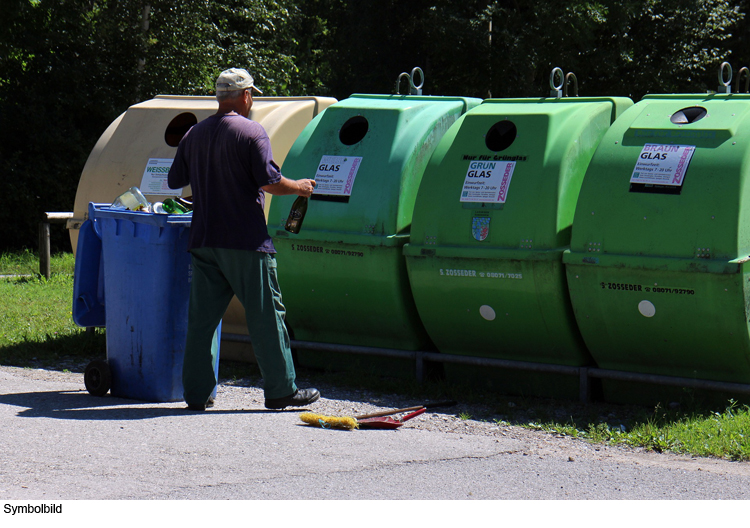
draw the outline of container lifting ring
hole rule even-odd
[[[550,75],[550,79],[549,83],[551,88],[550,95],[551,97],[560,98],[564,95],[562,89],[565,83],[565,77],[562,69],[558,67],[554,67]],[[559,75],[560,81],[558,85],[555,81],[556,75]]]
[[[738,72],[736,88],[736,93],[750,93],[750,69],[747,67],[742,67]],[[744,75],[745,79],[744,90],[741,90],[741,81]]]
[[[410,87],[412,95],[422,95],[422,88],[424,84],[424,74],[421,68],[416,67],[412,69],[410,79]],[[414,79],[417,73],[419,73],[420,83],[417,87],[414,83]]]
[[[421,68],[417,67],[412,69],[411,74],[403,72],[398,77],[395,88],[395,95],[401,95],[400,88],[402,77],[408,79],[410,91],[409,95],[422,95],[422,89],[425,79],[424,74]],[[414,80],[418,72],[420,80],[420,85],[415,85]]]
[[[718,75],[718,79],[720,84],[717,90],[717,93],[722,93],[731,94],[731,90],[732,70],[731,65],[727,62],[723,62],[719,69]],[[724,73],[725,67],[728,71],[728,78],[725,82],[724,77]]]

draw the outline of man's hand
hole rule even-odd
[[[300,190],[297,194],[300,196],[310,197],[313,192],[314,187],[316,186],[316,182],[311,179],[301,179],[296,181]]]

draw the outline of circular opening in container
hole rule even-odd
[[[505,150],[513,143],[516,138],[517,133],[517,129],[514,123],[508,120],[504,120],[496,123],[490,128],[485,137],[485,141],[487,148],[495,152]]]
[[[177,147],[180,141],[193,125],[197,124],[197,117],[192,113],[187,112],[177,115],[169,124],[165,132],[165,140],[168,145],[173,147]]]
[[[362,116],[355,116],[346,121],[340,130],[339,137],[341,142],[346,145],[352,145],[357,143],[362,140],[368,131],[369,127],[369,124],[366,118]]]
[[[671,122],[675,124],[691,124],[701,119],[707,115],[707,110],[702,107],[695,106],[693,107],[684,108],[674,113],[671,117]]]

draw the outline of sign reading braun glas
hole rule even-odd
[[[156,158],[150,158],[148,161],[142,177],[141,183],[139,187],[143,194],[172,196],[181,195],[182,191],[181,189],[174,190],[169,188],[167,182],[167,176],[174,159]]]
[[[314,190],[315,194],[346,196],[351,196],[353,185],[363,157],[341,156],[322,156],[315,176],[316,186]]]
[[[460,202],[505,203],[509,187],[516,162],[490,161],[471,161],[462,187]]]
[[[695,150],[695,146],[650,144],[646,144],[643,148],[630,179],[630,183],[676,186],[681,186],[689,164]]]

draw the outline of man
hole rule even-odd
[[[221,73],[216,82],[216,96],[219,103],[219,112],[192,127],[180,142],[168,179],[169,187],[175,189],[191,184],[193,196],[193,214],[189,242],[192,264],[192,275],[187,334],[183,372],[184,398],[190,410],[204,410],[213,403],[211,396],[216,384],[211,347],[213,335],[232,297],[236,295],[245,309],[247,325],[257,361],[264,379],[265,406],[270,409],[305,406],[317,400],[321,394],[315,389],[298,390],[288,335],[284,321],[285,313],[276,273],[275,249],[267,230],[264,212],[265,194],[311,196],[316,181],[310,179],[290,180],[281,175],[278,165],[273,161],[270,141],[261,124],[248,119],[253,100],[254,81],[246,70],[232,68]]]

